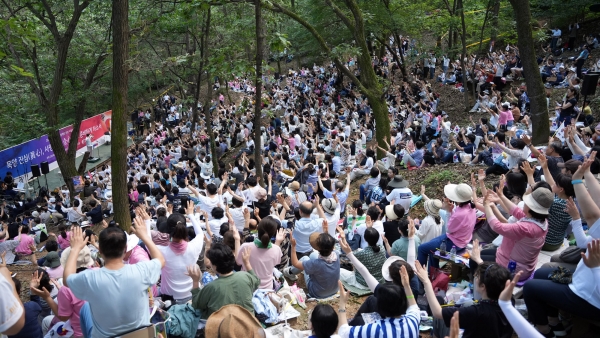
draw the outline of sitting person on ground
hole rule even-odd
[[[360,237],[360,248],[364,249],[370,245],[365,238],[365,231],[370,228],[377,230],[380,235],[378,238],[377,245],[383,245],[383,239],[382,235],[384,234],[383,222],[382,221],[383,214],[378,206],[372,206],[367,209],[366,216],[364,224],[355,227],[355,235]],[[357,209],[353,208],[352,213]]]
[[[353,180],[360,177],[367,175],[371,173],[371,169],[374,168],[375,160],[375,154],[374,150],[369,148],[366,152],[364,156],[366,160],[364,164],[359,164],[354,168],[352,170],[350,174],[350,179]]]
[[[43,336],[42,328],[38,320],[38,316],[42,313],[42,309],[39,302],[33,300],[23,303],[23,307],[25,315],[24,325],[23,325],[21,330],[16,333],[12,334],[8,334],[8,338],[42,338]],[[13,277],[12,281],[19,297],[21,294],[21,282],[17,278]],[[5,298],[5,295],[1,296]]]
[[[363,237],[368,246],[363,249],[358,249],[353,252],[354,256],[366,267],[371,275],[378,280],[382,279],[381,269],[386,259],[386,256],[382,246],[378,244],[380,238],[380,234],[375,228],[370,227],[366,229]],[[344,269],[340,269],[340,280],[360,289],[368,290],[369,289],[362,275],[357,271],[351,271]]]
[[[35,241],[32,237],[28,235],[29,231],[29,225],[23,225],[17,239],[18,239],[19,243],[15,249],[15,252],[18,256],[18,260],[26,260],[31,261],[34,266],[37,266],[37,261],[35,258],[35,254],[36,248]]]
[[[240,305],[254,315],[254,308],[252,302],[253,293],[259,288],[260,281],[253,269],[250,260],[252,250],[247,246],[242,253],[242,258],[244,267],[246,271],[234,271],[235,261],[235,257],[231,248],[223,244],[214,244],[206,253],[205,259],[214,269],[218,275],[218,278],[207,284],[200,290],[199,283],[202,277],[202,273],[197,264],[189,265],[187,274],[192,278],[192,306],[201,311],[201,319],[205,319],[225,305],[234,304]]]
[[[331,305],[327,304],[323,304],[319,303],[314,308],[310,314],[309,317],[308,329],[311,330],[311,337],[318,338],[324,338],[335,337],[334,334],[338,328],[338,316],[336,311]]]
[[[408,180],[406,180],[400,175],[396,175],[388,184],[389,191],[391,190],[383,201],[385,205],[392,203],[393,204],[398,204],[402,206],[407,213],[410,210],[413,194],[409,187],[408,189],[409,184]]]
[[[173,298],[177,304],[183,304],[189,301],[192,296],[191,278],[185,274],[188,266],[196,262],[202,251],[204,243],[204,232],[201,227],[199,222],[194,215],[194,203],[188,200],[185,210],[188,217],[191,221],[196,235],[191,241],[188,241],[188,234],[185,215],[174,213],[168,217],[167,222],[171,235],[171,240],[168,246],[160,246],[158,247],[166,261],[170,262],[164,266],[161,271],[161,281],[160,292],[164,299]],[[212,209],[213,213],[217,208]]]
[[[430,199],[424,194],[425,190],[425,186],[421,186],[421,196],[423,196],[424,202],[424,208],[427,214],[425,218],[421,220],[417,230],[416,235],[420,240],[420,243],[425,243],[441,235],[444,223],[440,216],[440,211],[444,204],[438,199]]]
[[[378,185],[381,178],[381,173],[377,167],[373,167],[370,171],[370,176],[365,183],[360,185],[359,190],[360,193],[359,198],[361,202],[365,203],[370,204],[369,196],[371,193],[372,189]]]
[[[416,273],[418,277],[424,285],[426,297],[433,316],[436,319],[443,320],[446,327],[450,327],[450,323],[455,311],[459,312],[459,322],[460,328],[464,329],[463,337],[468,338],[473,337],[483,337],[508,338],[512,337],[513,329],[507,321],[505,316],[498,305],[498,299],[506,283],[510,278],[510,272],[504,267],[494,263],[484,263],[479,266],[473,277],[474,292],[482,297],[476,305],[457,307],[442,307],[439,302],[434,291],[426,269],[416,262]]]
[[[409,237],[414,237],[415,248],[415,255],[417,254],[419,245],[421,244],[420,238],[414,236],[414,233],[409,233],[409,221],[405,218],[399,220],[399,225],[398,230],[402,236],[391,244],[391,248],[389,248],[388,253],[389,256],[396,256],[400,257],[405,260],[409,259],[408,258],[408,253]],[[389,247],[389,243],[387,246]]]
[[[407,167],[420,167],[423,163],[423,159],[425,152],[425,144],[421,140],[415,141],[414,147],[410,148],[406,147],[404,155],[402,159],[401,165]]]
[[[394,283],[389,282],[381,285],[376,290],[374,295],[377,300],[377,313],[383,318],[378,321],[361,326],[351,326],[347,324],[346,311],[346,306],[348,294],[344,289],[340,281],[340,291],[338,315],[338,322],[342,324],[338,330],[338,334],[341,338],[356,337],[379,337],[383,335],[391,336],[395,334],[399,337],[415,337],[419,335],[420,312],[410,287],[409,277],[406,267],[402,266],[399,273],[401,277],[402,287]]]
[[[338,292],[338,287],[337,282],[340,277],[340,263],[338,255],[334,250],[335,240],[329,233],[324,232],[319,234],[315,242],[317,252],[310,253],[310,257],[306,255],[299,260],[296,253],[296,239],[291,240],[292,249],[291,254],[291,262],[292,266],[288,269],[284,270],[284,275],[289,278],[288,275],[297,275],[304,270],[304,277],[310,297],[321,298],[326,298],[331,296]]]
[[[327,222],[323,219],[311,219],[311,215],[314,207],[313,203],[306,201],[301,203],[299,209],[300,218],[295,223],[293,236],[297,245],[294,246],[293,250],[297,250],[297,255],[301,256],[306,256],[311,254],[313,250],[310,244],[309,239],[310,235],[315,232],[324,232],[327,225]]]
[[[444,188],[444,192],[445,196],[442,209],[450,214],[447,224],[447,231],[440,236],[420,245],[418,249],[418,259],[421,265],[426,265],[429,257],[430,266],[439,267],[439,260],[434,258],[432,253],[438,249],[442,243],[445,243],[447,253],[454,247],[458,252],[464,249],[471,240],[476,220],[476,211],[475,206],[472,200],[473,191],[471,187],[464,183],[460,184],[447,184]]]
[[[401,237],[399,229],[399,221],[405,217],[405,211],[404,207],[398,204],[388,205],[384,207],[385,213],[385,220],[383,223],[383,227],[385,236],[385,240],[389,243],[393,243]]]
[[[259,289],[272,290],[274,287],[273,270],[276,265],[280,264],[282,256],[282,252],[280,246],[284,239],[284,233],[283,228],[278,230],[279,223],[274,217],[265,217],[258,223],[258,235],[253,242],[242,244],[237,254],[236,261],[237,265],[242,265],[243,261],[243,254],[246,248],[250,248],[251,252],[250,259],[250,263],[253,268],[255,273],[260,280],[260,284]],[[271,243],[271,238],[275,238],[275,242]],[[245,271],[245,266],[242,266],[242,270]]]
[[[494,231],[503,236],[501,245],[496,249],[488,249],[483,252],[479,261],[471,259],[469,265],[471,270],[475,271],[480,263],[484,261],[494,261],[502,266],[508,266],[510,261],[516,262],[516,271],[523,271],[522,280],[527,280],[533,273],[537,264],[538,256],[544,243],[548,227],[547,221],[548,211],[554,200],[554,194],[542,184],[538,183],[529,194],[524,195],[524,209],[520,208],[504,196],[501,189],[497,189],[497,193],[488,190],[484,203],[485,213],[489,224]],[[493,209],[495,207],[495,203],[501,203],[502,207],[518,220],[514,223],[506,223],[499,220]],[[504,186],[504,177],[501,177],[500,186]]]
[[[152,260],[132,265],[124,265],[123,258],[126,248],[126,233],[118,227],[108,227],[99,234],[99,250],[103,257],[105,265],[102,269],[88,270],[82,273],[76,274],[76,265],[79,252],[86,246],[81,229],[77,227],[73,227],[71,241],[71,252],[64,267],[63,284],[70,288],[74,296],[87,302],[82,308],[80,314],[80,321],[83,334],[87,337],[103,337],[117,335],[150,324],[148,288],[157,282],[160,276],[161,269],[166,264],[163,255],[151,239],[144,222],[139,216],[134,219],[135,226],[131,228],[134,234],[140,238],[150,253]],[[99,289],[103,292],[93,292]]]

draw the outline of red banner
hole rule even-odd
[[[105,132],[110,131],[111,125],[112,111],[108,111],[89,118],[82,121],[78,138],[77,150],[80,150],[86,147],[86,141],[85,141],[87,134],[91,134],[93,142],[101,139]],[[71,134],[74,126],[70,125],[61,129],[60,128],[60,133],[63,145],[67,150]]]

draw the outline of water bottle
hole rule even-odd
[[[446,243],[444,242],[442,242],[440,246],[440,256],[446,256]]]
[[[452,246],[450,253],[450,257],[452,261],[455,261],[456,259],[456,247],[454,246]]]
[[[516,261],[512,260],[510,260],[508,265],[508,269],[512,275],[515,272],[517,265]]]

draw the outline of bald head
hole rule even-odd
[[[310,202],[306,201],[302,203],[301,203],[299,207],[300,213],[302,217],[309,217],[313,210],[313,204]]]

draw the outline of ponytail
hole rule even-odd
[[[264,232],[260,237],[260,239],[261,243],[264,248],[268,247],[268,245],[270,241],[270,237],[267,232]]]
[[[381,247],[378,245],[373,245],[375,246],[371,246],[374,252],[377,253],[380,251]]]
[[[67,238],[66,227],[65,225],[61,225],[59,228],[60,234],[62,237],[62,238],[66,239]]]

